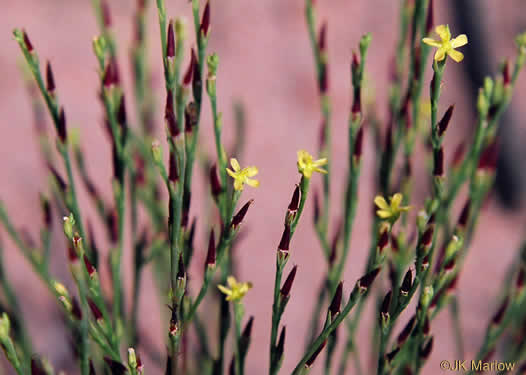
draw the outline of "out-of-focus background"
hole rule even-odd
[[[208,51],[219,53],[218,89],[219,105],[224,115],[224,138],[227,143],[233,139],[233,103],[240,101],[246,110],[247,130],[245,151],[240,163],[259,166],[260,189],[246,189],[242,199],[256,199],[245,223],[246,234],[236,250],[241,279],[254,282],[254,289],[245,297],[247,316],[255,315],[252,346],[247,359],[247,375],[266,374],[276,245],[281,235],[283,214],[297,180],[296,151],[301,148],[317,153],[320,117],[312,54],[305,25],[303,0],[225,0],[212,2],[212,31]],[[16,224],[37,239],[40,222],[38,192],[47,189],[48,175],[39,157],[30,102],[19,68],[22,61],[19,48],[12,36],[12,28],[25,27],[42,61],[49,59],[53,65],[58,93],[67,113],[69,127],[79,127],[89,169],[106,198],[111,198],[111,175],[110,150],[102,124],[102,109],[97,97],[96,60],[92,52],[91,41],[98,31],[90,1],[42,0],[4,0],[0,17],[0,195]],[[472,359],[483,338],[486,323],[496,309],[494,296],[520,242],[526,217],[520,203],[525,194],[526,129],[525,118],[526,73],[520,76],[512,106],[504,121],[498,181],[502,198],[495,193],[483,212],[458,288],[467,359]],[[319,20],[327,20],[330,93],[333,105],[333,203],[331,220],[334,224],[343,212],[337,197],[342,196],[346,168],[347,124],[350,105],[350,57],[362,34],[370,31],[373,37],[366,68],[369,92],[376,95],[379,118],[386,120],[389,72],[397,40],[399,1],[385,0],[317,1]],[[467,58],[460,64],[448,62],[442,91],[441,112],[451,103],[457,104],[445,143],[447,162],[459,142],[472,134],[475,124],[472,111],[479,72],[495,73],[502,59],[515,56],[514,35],[526,29],[526,4],[521,0],[435,1],[435,24],[450,23],[453,35],[465,33],[474,41],[462,49]],[[49,358],[55,369],[76,373],[69,346],[56,304],[2,229],[8,275],[22,299],[22,307],[35,343],[35,351]],[[326,266],[312,227],[312,201],[309,201],[291,248],[291,264],[298,264],[298,273],[283,321],[288,330],[282,374],[289,373],[302,354],[304,338],[317,290]],[[344,290],[348,292],[363,270],[369,242],[373,189],[374,146],[367,136],[360,185],[358,214],[353,233],[351,252],[345,274]],[[165,354],[159,304],[149,270],[145,277],[140,308],[140,324],[145,346]],[[135,2],[130,0],[110,0],[121,66],[125,68],[124,85],[131,90],[129,51]],[[161,140],[164,92],[158,25],[154,3],[149,5],[149,52],[158,110],[155,117]],[[445,359],[456,359],[449,316],[446,308],[432,326],[436,346],[423,372],[430,375],[440,374],[439,361]],[[57,259],[51,272],[72,286],[65,261],[65,246],[57,216],[52,249]],[[369,333],[375,318],[370,308],[359,331],[362,361],[371,370]],[[207,98],[201,128],[203,151],[213,155],[212,126]],[[191,31],[190,2],[167,0],[168,16],[185,16]],[[206,229],[203,220],[198,227],[197,251],[204,257]],[[428,184],[417,185],[413,205],[421,207]],[[131,286],[131,261],[128,250],[124,267],[126,285]],[[198,173],[193,185],[199,193],[207,189],[206,181]],[[194,198],[191,215],[202,213],[206,203]],[[145,358],[149,375],[162,372],[151,359]],[[82,205],[89,206],[85,192],[81,192]],[[311,373],[321,373],[321,359]],[[319,186],[322,180],[316,175],[312,184]],[[414,166],[421,175],[426,165]],[[95,216],[94,210],[85,208],[88,215]],[[8,367],[2,357],[0,367]]]

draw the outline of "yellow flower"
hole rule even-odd
[[[226,295],[226,301],[238,301],[243,298],[246,293],[252,288],[252,283],[248,282],[239,282],[232,276],[227,277],[228,288],[222,285],[218,285],[219,290]]]
[[[303,176],[307,178],[311,178],[313,172],[326,173],[328,172],[320,167],[328,163],[326,158],[315,160],[314,161],[312,156],[307,151],[303,150],[299,150],[297,153],[298,159],[297,164],[299,172],[303,174]]]
[[[435,30],[439,36],[441,40],[437,40],[430,38],[422,38],[424,43],[434,47],[438,48],[435,54],[434,59],[437,61],[442,61],[446,56],[446,54],[454,60],[454,61],[459,62],[463,60],[464,56],[461,52],[454,50],[457,48],[465,45],[468,43],[468,39],[466,35],[462,34],[451,40],[451,34],[448,25],[438,25]]]
[[[396,192],[390,199],[390,204],[388,204],[385,198],[379,195],[375,197],[374,202],[379,209],[380,210],[375,211],[380,218],[385,219],[392,218],[396,220],[399,216],[401,212],[409,211],[410,206],[400,206],[403,198],[402,194]]]
[[[226,167],[227,172],[234,180],[234,189],[238,191],[242,191],[245,183],[252,187],[259,187],[259,181],[254,179],[249,178],[258,174],[258,169],[254,166],[247,167],[242,169],[241,168],[236,158],[231,158],[230,161],[233,171]]]

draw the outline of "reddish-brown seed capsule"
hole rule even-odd
[[[469,219],[470,213],[470,209],[471,201],[469,198],[464,205],[464,206],[459,217],[458,224],[459,227],[464,228],[466,227]]]
[[[167,37],[166,54],[167,58],[174,58],[175,56],[175,38],[173,26],[173,22],[169,22],[168,30],[167,33]]]
[[[356,138],[354,146],[353,155],[357,161],[360,161],[362,153],[363,145],[364,132],[364,128],[362,124],[359,129],[356,135]]]
[[[358,286],[362,291],[363,292],[367,291],[374,281],[381,269],[382,268],[378,267],[369,272],[358,280],[357,283]]]
[[[83,258],[86,269],[90,277],[91,277],[95,274],[96,270],[95,269],[85,254],[83,257]]]
[[[248,346],[249,341],[251,337],[254,319],[254,316],[250,316],[250,317],[247,323],[244,328],[241,336],[241,340],[243,340],[245,347]]]
[[[90,309],[94,318],[98,321],[103,319],[103,317],[102,313],[94,301],[89,298],[88,297],[87,301]]]
[[[231,225],[235,229],[241,224],[250,206],[254,201],[255,200],[251,199],[239,210],[237,214],[233,217]]]
[[[326,346],[327,340],[325,340],[316,350],[312,355],[307,361],[305,364],[306,369],[307,368],[311,368],[315,361],[317,357],[324,348]]]
[[[411,269],[408,269],[408,271],[406,273],[400,288],[400,293],[404,296],[408,296],[412,286],[412,273]]]
[[[425,247],[426,247],[430,246],[433,238],[434,228],[433,224],[427,227],[421,238],[421,245]]]
[[[492,319],[492,324],[497,325],[501,323],[508,308],[509,302],[509,297],[506,297],[504,301],[501,304],[499,308],[496,313]]]
[[[299,185],[296,185],[294,192],[289,205],[288,207],[288,211],[292,213],[293,213],[297,212],[299,205],[300,193],[300,189]]]
[[[57,124],[57,130],[58,136],[61,142],[65,143],[67,139],[66,119],[65,114],[63,106],[60,110],[58,119]]]
[[[185,265],[183,259],[182,252],[179,257],[179,262],[178,266],[177,279],[184,279],[186,276]]]
[[[478,169],[480,170],[495,171],[497,164],[498,148],[496,140],[486,147],[482,153],[478,165]]]
[[[51,65],[48,60],[46,64],[46,88],[49,93],[53,93],[55,90],[55,83],[54,76],[52,70]]]
[[[295,265],[289,273],[280,291],[282,298],[286,298],[289,297],[292,286],[296,275],[297,269],[297,265]]]
[[[73,246],[68,246],[67,251],[68,257],[68,261],[69,259],[70,263],[74,263],[78,261],[78,256]]]
[[[327,38],[327,21],[323,22],[320,28],[318,39],[318,48],[320,53],[324,53],[326,52],[327,44],[326,40]]]
[[[188,66],[183,79],[183,83],[186,87],[188,85],[192,82],[192,78],[194,73],[194,65],[195,67],[197,61],[194,49],[193,47],[191,50],[191,59]]]
[[[437,177],[443,176],[444,172],[444,154],[443,149],[441,146],[439,149],[435,151],[434,156],[434,165],[433,174],[436,178]]]
[[[397,339],[398,344],[400,345],[404,343],[407,339],[411,333],[415,324],[416,318],[414,315],[408,322],[400,333]]]
[[[180,134],[179,125],[177,121],[175,116],[174,109],[173,95],[172,90],[168,90],[167,95],[165,109],[165,119],[167,128],[169,133],[171,137],[176,137]]]
[[[430,354],[431,354],[433,347],[434,338],[432,336],[427,343],[421,348],[420,355],[421,359],[426,360],[428,359]]]
[[[392,291],[390,290],[385,296],[382,302],[380,309],[380,314],[383,319],[387,318],[389,315],[390,308],[392,296]]]
[[[214,164],[210,169],[209,174],[209,178],[211,187],[211,191],[214,198],[218,197],[222,190],[221,185],[217,172],[217,166]]]
[[[329,312],[333,318],[340,312],[341,302],[342,300],[343,284],[340,280],[340,282],[338,285],[329,307]]]
[[[179,175],[177,163],[177,160],[174,152],[170,152],[169,159],[169,180],[173,182],[177,182],[179,179]]]
[[[32,44],[28,36],[28,35],[24,29],[23,31],[23,38],[26,49],[31,53],[33,50],[34,49]]]
[[[215,239],[214,230],[212,229],[210,233],[206,261],[206,266],[208,267],[215,266],[216,264],[216,250]]]
[[[200,32],[206,37],[207,37],[210,30],[210,3],[208,0],[207,2],[204,9],[200,26]]]
[[[278,247],[278,251],[288,253],[290,244],[290,240],[291,234],[289,225],[285,225],[285,227]]]
[[[433,0],[430,0],[428,6],[426,21],[426,35],[430,35],[431,34],[434,23],[434,13]]]
[[[279,337],[277,346],[276,347],[276,357],[278,360],[282,358],[284,352],[284,348],[286,335],[286,326],[283,326]]]
[[[453,114],[454,109],[454,105],[450,105],[440,121],[439,122],[437,126],[438,126],[438,134],[441,138],[442,137],[447,129]]]
[[[46,228],[49,231],[52,226],[52,218],[51,205],[48,199],[43,196],[41,196],[41,204],[43,216],[43,221]]]
[[[123,375],[127,373],[128,371],[126,366],[119,362],[111,359],[108,357],[104,357],[104,360],[110,369],[112,375]]]
[[[422,329],[423,334],[426,336],[428,336],[430,332],[430,324],[429,317],[426,316]]]
[[[383,229],[378,240],[377,247],[379,250],[379,252],[382,252],[389,243],[389,234],[387,228],[383,228]]]

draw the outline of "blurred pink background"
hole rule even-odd
[[[228,145],[234,131],[232,103],[242,101],[247,113],[247,142],[241,164],[258,165],[260,189],[246,189],[241,200],[256,199],[246,219],[247,234],[239,244],[237,253],[241,280],[252,280],[254,288],[246,297],[246,316],[255,315],[252,345],[247,360],[247,375],[267,374],[270,319],[276,248],[281,234],[283,214],[298,178],[296,166],[296,149],[304,148],[315,155],[317,151],[320,117],[312,55],[306,31],[303,1],[212,0],[212,32],[208,50],[219,54],[218,93],[220,110],[224,113],[224,139]],[[23,58],[12,36],[12,28],[25,27],[42,61],[52,61],[59,98],[66,110],[69,126],[80,128],[82,145],[87,154],[87,167],[107,199],[111,198],[110,148],[102,127],[102,109],[97,97],[96,61],[91,48],[91,40],[98,32],[90,1],[40,0],[3,0],[3,10],[0,15],[0,118],[2,129],[0,139],[0,195],[17,227],[25,227],[37,239],[40,222],[38,192],[47,190],[47,175],[38,154],[30,103],[19,68]],[[373,37],[366,68],[368,80],[374,87],[381,119],[386,119],[388,71],[397,39],[399,2],[383,0],[318,1],[319,21],[327,19],[331,100],[333,108],[333,149],[331,157],[333,175],[332,228],[342,213],[338,197],[342,196],[346,168],[348,111],[350,99],[349,57],[364,32],[371,32]],[[503,211],[493,198],[483,213],[473,244],[458,286],[467,359],[473,358],[482,340],[486,324],[495,310],[496,294],[505,271],[519,245],[526,220],[525,210]],[[317,288],[325,271],[325,262],[312,228],[312,200],[308,201],[306,211],[291,245],[291,264],[299,264],[291,299],[281,322],[287,326],[287,339],[282,374],[288,374],[300,358]],[[22,299],[22,307],[34,339],[35,351],[50,359],[56,369],[74,373],[64,329],[53,300],[2,229],[9,276]],[[525,7],[522,0],[478,0],[489,37],[487,45],[493,58],[515,57],[514,35],[526,27]],[[350,255],[344,278],[344,292],[348,293],[364,267],[370,232],[374,153],[372,138],[367,137],[360,186],[358,213],[354,228]],[[456,102],[456,111],[445,142],[447,161],[460,140],[470,134],[475,124],[470,112],[472,100],[465,88],[460,64],[447,64],[440,111]],[[124,85],[129,89],[128,104],[132,108],[129,50],[135,2],[130,0],[111,0],[110,4],[117,39],[121,66],[125,68]],[[143,282],[140,311],[142,331],[153,341],[152,345],[164,355],[159,305],[149,269]],[[433,352],[423,371],[426,375],[440,374],[439,361],[456,359],[449,315],[446,308],[431,327],[436,340]],[[156,121],[161,130],[164,89],[155,2],[150,0],[149,23],[149,54],[158,106]],[[72,286],[65,262],[65,249],[57,216],[52,250],[58,260],[51,270],[56,277]],[[369,357],[371,325],[376,321],[372,309],[368,309],[359,332],[362,359],[366,375],[376,370]],[[183,16],[188,20],[189,46],[192,42],[191,5],[186,1],[167,0],[167,11],[170,17]],[[209,103],[205,97],[201,133],[205,152],[214,155]],[[515,119],[525,119],[526,73],[520,76],[514,101]],[[524,122],[520,120],[512,130],[519,163],[526,157],[520,146],[526,139]],[[436,1],[435,23],[454,23],[450,3]],[[198,227],[196,264],[204,257],[207,230],[202,219]],[[413,206],[420,209],[427,186],[416,186]],[[124,266],[126,285],[131,286],[131,258],[128,250]],[[193,198],[191,216],[203,213],[207,204]],[[200,173],[195,173],[194,188],[201,193],[208,188]],[[95,214],[83,190],[81,198],[86,215],[95,218]],[[146,360],[148,374],[163,373],[152,361]],[[312,374],[321,374],[323,354],[315,365]],[[424,173],[425,165],[418,165],[416,175]],[[322,179],[315,175],[313,185],[319,187]],[[202,280],[197,275],[193,293]],[[452,27],[454,36],[463,32]],[[0,366],[8,366],[2,357]]]

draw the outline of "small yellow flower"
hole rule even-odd
[[[227,172],[234,180],[234,189],[238,191],[242,191],[245,183],[252,187],[259,187],[259,181],[254,179],[249,178],[258,174],[258,169],[254,166],[247,167],[242,169],[241,168],[236,158],[231,158],[230,161],[233,170],[226,168]]]
[[[385,198],[379,195],[375,197],[374,202],[379,209],[376,212],[379,217],[383,219],[387,219],[391,218],[396,220],[402,212],[408,211],[412,207],[408,206],[400,206],[403,198],[402,194],[396,192],[390,199],[390,204],[388,204]]]
[[[232,276],[227,277],[228,288],[222,285],[218,285],[219,290],[226,295],[226,301],[237,301],[241,300],[244,296],[252,287],[252,283],[248,282],[239,282]]]
[[[434,47],[438,48],[435,54],[434,59],[437,61],[442,61],[447,55],[457,62],[461,62],[465,56],[461,52],[454,50],[457,48],[465,45],[468,43],[468,39],[466,35],[462,34],[451,40],[451,34],[448,25],[438,25],[435,30],[439,36],[441,40],[437,40],[430,38],[422,38],[424,43]]]
[[[298,161],[297,160],[298,171],[303,174],[303,176],[307,178],[311,178],[313,172],[317,172],[326,174],[328,172],[320,167],[327,164],[327,159],[325,158],[314,160],[312,156],[307,151],[303,150],[299,150],[297,153]]]

